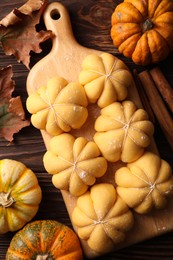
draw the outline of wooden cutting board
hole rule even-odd
[[[70,82],[77,81],[79,73],[82,69],[81,65],[84,58],[91,53],[101,54],[102,52],[95,50],[86,48],[78,44],[73,34],[70,20],[68,12],[64,6],[57,2],[50,3],[44,12],[44,21],[47,29],[52,31],[55,34],[52,42],[52,48],[49,54],[39,61],[30,71],[27,80],[27,87],[28,95],[40,87],[46,84],[49,78],[57,75],[63,77]],[[173,213],[173,199],[169,200],[167,208],[160,211],[154,211],[150,214],[143,216],[135,214],[135,224],[133,228],[127,236],[127,240],[117,247],[115,247],[115,250],[162,234],[173,230],[173,223],[172,219]],[[89,116],[87,121],[81,129],[73,131],[70,133],[76,136],[83,136],[92,140],[92,138],[94,131],[93,125],[95,119],[99,113],[99,110],[96,105],[91,105],[88,107],[89,111]],[[72,196],[66,191],[61,191],[65,203],[70,217],[76,204],[76,198]],[[108,167],[108,171],[102,179],[104,181],[112,183],[111,173],[115,172],[117,168],[121,167],[121,162],[111,164],[111,167]],[[137,90],[133,82],[128,98],[135,102],[138,107],[142,107]],[[85,255],[90,259],[98,255],[90,249],[85,241],[81,241]],[[41,131],[46,148],[49,149],[49,142],[51,137],[44,131]],[[157,153],[157,150],[154,141],[148,149],[149,150]],[[76,230],[75,226],[72,227]]]

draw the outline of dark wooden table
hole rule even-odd
[[[42,160],[44,154],[46,150],[40,132],[31,125],[22,129],[19,133],[14,135],[14,140],[11,144],[0,137],[0,159],[8,158],[18,160],[25,164],[35,172],[37,176],[43,192],[43,198],[38,212],[34,219],[55,219],[71,227],[70,220],[60,192],[52,186],[51,177],[45,171]],[[110,36],[110,17],[116,5],[122,1],[109,0],[105,1],[101,0],[62,0],[61,2],[68,8],[70,15],[74,34],[78,42],[82,45],[91,48],[112,53],[124,61],[131,70],[135,69],[139,72],[147,68],[135,65],[132,61],[122,56],[112,44]],[[112,259],[119,260],[123,259],[158,260],[173,260],[173,232],[140,243],[110,254],[98,258],[101,259]],[[0,68],[6,67],[7,65],[12,64],[14,73],[14,79],[16,83],[16,87],[13,96],[21,96],[26,115],[29,119],[30,116],[26,109],[25,103],[27,95],[25,84],[28,73],[27,69],[23,64],[19,64],[13,56],[5,56],[1,48],[0,51]],[[155,140],[161,157],[169,162],[173,167],[173,154],[165,138],[159,125],[156,120],[155,127]],[[13,0],[12,2],[8,0],[0,0],[0,20],[15,7],[21,6],[26,1],[22,0]],[[173,85],[173,53],[168,58],[159,64],[160,67],[165,74],[169,82]],[[0,235],[0,260],[4,260],[7,249],[14,233],[9,233],[4,235]],[[31,67],[49,52],[51,44],[47,42],[43,46],[43,52],[40,54],[31,54]]]

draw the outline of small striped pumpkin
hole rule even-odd
[[[42,192],[37,179],[36,175],[22,163],[18,161],[9,159],[2,159],[0,162],[0,234],[8,233],[6,232],[11,231],[16,231],[21,228],[34,217],[38,210],[42,197]]]
[[[24,228],[17,232],[12,239],[6,255],[6,260],[57,260],[55,259],[62,260],[83,260],[82,252],[79,240],[76,234],[67,226],[63,224],[53,220],[37,220],[27,224]]]

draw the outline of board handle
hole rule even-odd
[[[69,43],[73,44],[77,44],[77,43],[73,34],[70,18],[69,14],[65,6],[62,4],[58,2],[51,2],[47,7],[43,15],[44,22],[47,29],[47,30],[51,30],[55,36],[55,42],[54,44],[59,48],[65,44],[65,45],[69,45]]]

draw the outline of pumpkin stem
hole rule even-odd
[[[37,255],[36,260],[49,260],[49,255],[47,254],[43,254],[45,255]]]
[[[146,19],[142,26],[143,30],[143,32],[145,32],[153,28],[153,23],[149,18],[147,19]]]
[[[1,192],[0,195],[0,205],[1,205],[6,208],[11,206],[15,201],[15,200],[10,194],[10,192],[5,193],[7,192]]]

